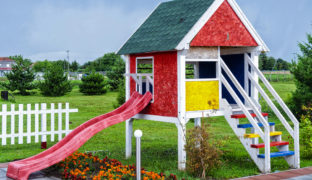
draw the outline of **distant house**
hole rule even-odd
[[[0,57],[0,77],[4,77],[5,75],[5,73],[10,72],[12,70],[12,66],[15,62],[15,61],[7,57]]]

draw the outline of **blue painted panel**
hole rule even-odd
[[[239,128],[246,128],[244,129],[248,128],[252,128],[254,126],[251,124],[240,124],[236,126]],[[274,126],[276,124],[273,122],[269,122],[270,127],[271,126]],[[262,123],[258,123],[259,127],[263,127],[263,124]]]
[[[283,151],[279,152],[276,152],[270,153],[270,157],[272,158],[276,157],[280,157],[294,155],[295,154],[294,151]],[[264,154],[260,154],[259,153],[258,158],[265,158],[265,155]]]
[[[222,56],[222,58],[231,71],[243,88],[245,87],[244,82],[244,54],[238,54],[236,55],[228,55]],[[235,100],[232,97],[223,84],[222,86],[222,98],[224,98],[231,104],[236,104]],[[226,74],[222,69],[222,73],[225,78],[229,83],[239,97],[242,101],[244,104],[244,100],[242,96]]]
[[[142,85],[143,85],[142,90],[143,96],[146,92],[146,82],[143,82]],[[149,90],[153,95],[153,87],[150,83]]]
[[[216,78],[216,62],[199,62],[199,77],[200,79],[207,78]]]

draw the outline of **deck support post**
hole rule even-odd
[[[178,131],[178,169],[181,170],[185,170],[186,166],[186,153],[185,149],[186,139],[186,128],[185,124],[179,123],[177,124],[176,124]]]
[[[132,142],[133,126],[133,120],[135,119],[130,119],[126,121],[126,144],[125,151],[126,159],[131,158],[132,154]]]

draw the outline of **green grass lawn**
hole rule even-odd
[[[134,123],[134,129],[140,129],[143,131],[142,144],[142,167],[151,171],[177,174],[178,178],[194,179],[186,173],[177,170],[177,130],[174,124],[142,120],[136,120]],[[222,140],[227,139],[222,149],[224,153],[222,157],[222,166],[218,169],[213,171],[210,175],[214,178],[232,178],[253,175],[260,173],[248,154],[223,117],[217,117],[203,120],[211,125],[210,129],[215,139]],[[108,112],[114,109],[113,104],[117,96],[117,92],[110,92],[104,95],[98,96],[85,96],[80,93],[77,87],[70,94],[63,97],[43,97],[37,92],[29,96],[16,96],[16,104],[39,103],[60,103],[70,102],[70,108],[78,108],[79,112],[70,114],[71,130],[84,122],[94,117]],[[125,149],[125,123],[121,123],[104,130],[92,138],[78,150],[82,152],[89,151],[94,151],[98,155],[102,157],[107,156],[111,158],[115,158],[126,164],[135,164],[135,156],[128,160],[124,159]],[[42,151],[40,148],[40,143],[36,144],[31,144],[2,146],[0,149],[0,162],[8,162],[17,159],[22,159],[36,154]],[[273,86],[284,99],[288,98],[291,91],[295,90],[295,85],[291,82],[272,82]],[[287,164],[282,158],[278,158],[272,160],[272,171],[279,171],[289,169]],[[287,140],[288,136],[282,125],[273,117],[269,120],[277,123],[276,129],[285,133],[282,139]],[[303,167],[312,165],[312,160],[301,158],[301,166]],[[195,125],[188,123],[186,128],[191,128]],[[135,141],[133,138],[133,153],[135,150]],[[48,141],[49,147],[55,144]]]

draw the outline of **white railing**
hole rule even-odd
[[[146,92],[149,91],[150,91],[150,86],[154,87],[152,76],[153,78],[153,74],[148,73],[136,74],[133,73],[129,74],[125,74],[125,76],[129,76],[132,77],[135,82],[136,82],[137,86],[137,91],[142,94],[143,92],[143,83],[145,83],[146,88]],[[145,77],[145,79],[142,78]]]
[[[269,97],[262,88],[252,77],[250,73],[248,73],[248,76],[252,83],[257,89],[271,108],[278,118],[282,123],[285,127],[286,129],[293,138],[294,139],[295,159],[295,167],[293,168],[299,168],[300,166],[300,161],[299,140],[299,122],[284,102],[271,85],[265,77],[261,72],[254,64],[248,54],[245,54],[245,57],[247,57],[247,61],[249,65],[250,65],[252,69],[258,76],[269,91],[292,122],[294,124],[294,128],[291,127],[285,118],[278,109]]]
[[[35,104],[33,110],[31,104],[27,104],[27,108],[25,111],[23,103],[18,105],[18,110],[15,109],[15,105],[12,103],[10,110],[7,109],[7,105],[5,104],[2,105],[2,111],[0,112],[1,120],[1,132],[0,137],[2,145],[7,145],[7,139],[10,138],[11,145],[15,144],[16,137],[18,140],[18,144],[24,144],[24,137],[26,137],[26,142],[31,144],[34,136],[34,140],[37,144],[39,141],[39,137],[41,137],[41,143],[46,142],[47,140],[47,135],[51,135],[51,142],[55,141],[55,135],[58,135],[58,142],[62,139],[64,133],[66,135],[71,132],[69,125],[69,113],[78,112],[78,109],[69,109],[69,103],[65,103],[65,109],[63,109],[61,103],[58,104],[58,108],[55,108],[55,104],[53,103],[50,104],[50,109],[47,109],[47,103],[42,103],[39,109],[39,104]],[[65,117],[65,122],[61,120],[64,113]],[[50,127],[47,126],[49,121]],[[24,121],[24,117],[26,117],[26,121]],[[56,115],[57,117],[57,123],[56,120]],[[54,128],[57,126],[57,129]],[[65,128],[62,127],[65,126]]]
[[[257,116],[260,122],[261,124],[262,122],[264,129],[264,133],[258,124],[258,122],[253,118],[251,114],[238,96],[233,89],[226,79],[224,78],[222,74],[221,75],[221,81],[226,88],[239,106],[242,110],[251,124],[252,124],[255,130],[260,136],[264,142],[265,146],[265,154],[264,171],[266,172],[270,172],[271,167],[270,162],[270,128],[269,124],[264,117],[252,100],[245,91],[243,87],[240,84],[227,66],[222,59],[221,57],[220,60],[220,64],[222,68],[230,79],[248,104],[252,109],[253,111]]]

